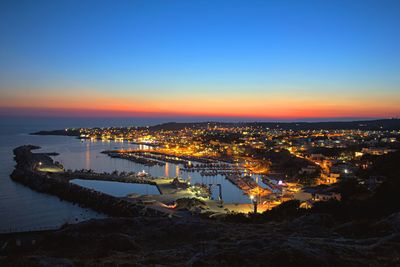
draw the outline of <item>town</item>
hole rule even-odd
[[[277,126],[270,128],[262,124],[231,124],[210,122],[206,123],[179,124],[173,123],[147,127],[119,127],[66,129],[62,134],[76,136],[85,142],[126,142],[136,144],[137,149],[122,149],[103,151],[108,156],[132,161],[147,166],[163,166],[169,163],[178,165],[181,171],[175,178],[182,185],[190,185],[190,177],[181,176],[181,172],[188,173],[198,173],[203,177],[220,175],[237,187],[254,205],[230,205],[224,199],[220,192],[214,199],[229,208],[225,210],[236,212],[265,211],[289,200],[299,200],[302,208],[311,208],[315,202],[331,200],[341,201],[341,195],[337,187],[339,182],[352,180],[372,191],[386,179],[381,176],[364,177],[363,172],[369,168],[371,158],[393,152],[400,148],[400,131],[384,129],[365,130],[361,129],[288,129]],[[206,195],[203,190],[214,185],[200,182],[192,185],[202,190],[203,201]],[[150,176],[145,171],[141,175]],[[213,198],[209,192],[208,197]]]

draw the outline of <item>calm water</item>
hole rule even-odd
[[[93,189],[100,192],[117,197],[124,197],[131,193],[134,193],[150,195],[159,195],[160,193],[155,185],[143,184],[138,184],[119,182],[109,181],[95,180],[91,180],[75,179],[70,182],[79,185],[86,188]]]
[[[222,185],[222,192],[223,200],[228,203],[250,203],[249,198],[240,190],[221,175],[207,177],[203,177],[198,173],[195,172],[187,173],[180,170],[182,166],[170,163],[168,163],[164,166],[154,166],[150,167],[127,160],[109,157],[109,156],[100,152],[111,149],[136,149],[142,147],[137,145],[126,142],[122,142],[92,141],[88,140],[82,141],[72,138],[67,138],[68,143],[64,145],[57,143],[46,146],[42,151],[49,151],[61,153],[60,155],[53,158],[63,164],[65,169],[91,169],[97,172],[111,172],[115,170],[129,172],[133,171],[138,172],[144,170],[155,177],[174,177],[179,176],[185,179],[190,179],[191,183],[220,184]],[[218,187],[212,187],[212,192],[214,197],[218,196]]]
[[[30,118],[10,118],[0,117],[0,228],[0,232],[15,231],[22,231],[43,228],[55,228],[66,222],[72,223],[73,222],[94,218],[105,217],[103,215],[87,209],[83,209],[70,203],[64,201],[60,201],[57,197],[39,193],[12,181],[9,177],[14,168],[14,163],[12,150],[19,145],[32,144],[38,145],[49,151],[55,147],[62,149],[78,142],[77,140],[68,137],[48,136],[32,136],[27,134],[29,133],[41,130],[61,129],[71,127],[91,127],[112,125],[116,126],[135,125],[145,125],[150,122],[144,120],[138,121],[122,119],[105,120],[101,119],[58,119],[40,118],[36,119]]]
[[[14,167],[12,150],[17,146],[29,144],[37,145],[42,147],[41,151],[61,153],[53,158],[62,163],[66,169],[92,169],[99,172],[126,171],[138,172],[144,170],[154,176],[176,177],[179,173],[184,179],[191,179],[191,183],[221,184],[223,198],[226,203],[250,203],[249,198],[222,176],[202,177],[197,173],[186,173],[180,171],[180,166],[169,163],[164,166],[149,167],[126,160],[112,158],[99,152],[107,149],[124,148],[137,148],[138,146],[123,142],[101,142],[81,141],[72,137],[54,136],[34,136],[27,134],[37,131],[69,128],[73,127],[136,126],[151,125],[171,120],[161,119],[154,120],[142,119],[133,120],[121,119],[110,119],[106,120],[94,119],[38,119],[0,118],[0,233],[11,229],[20,231],[48,227],[56,227],[66,222],[75,222],[92,218],[105,217],[103,215],[87,209],[83,209],[64,201],[60,201],[57,197],[39,193],[12,181],[9,177]],[[141,189],[132,187],[120,188],[102,184],[102,188],[112,193],[125,195],[134,192],[141,193]],[[213,197],[217,196],[217,187],[213,187]]]

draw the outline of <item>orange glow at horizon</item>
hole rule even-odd
[[[302,118],[347,117],[389,117],[398,115],[400,111],[398,96],[362,95],[358,96],[352,95],[337,95],[325,93],[318,93],[306,96],[299,94],[285,92],[280,94],[240,93],[212,93],[182,94],[174,93],[157,96],[135,95],[118,93],[114,94],[88,90],[83,90],[78,92],[74,90],[60,93],[42,90],[34,94],[15,94],[4,95],[0,100],[0,107],[2,111],[7,110],[19,114],[50,116],[54,115],[89,116],[155,116],[229,117],[256,118],[280,118],[285,119]]]

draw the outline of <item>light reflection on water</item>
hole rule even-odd
[[[37,230],[41,228],[58,227],[66,222],[70,223],[105,216],[88,209],[84,209],[65,201],[60,201],[57,197],[39,193],[13,181],[9,177],[15,166],[12,150],[19,146],[29,144],[43,146],[43,151],[63,153],[56,160],[63,161],[73,169],[80,168],[89,168],[95,166],[100,169],[100,165],[105,162],[104,155],[97,153],[100,149],[92,144],[82,143],[78,140],[71,137],[57,136],[36,136],[27,134],[43,130],[51,130],[78,127],[137,126],[152,125],[169,121],[179,121],[179,118],[143,118],[110,118],[45,118],[0,117],[0,232]],[[106,159],[108,165],[104,170],[114,169],[124,164],[127,170],[132,168],[128,161],[121,160],[118,164],[114,160]],[[122,146],[119,144],[104,142],[104,147],[109,148]],[[186,118],[185,120],[195,121],[200,118]],[[101,164],[94,163],[97,159],[103,160]],[[75,159],[65,159],[69,156],[78,158]],[[161,174],[165,174],[163,169]],[[140,166],[139,170],[144,169]]]
[[[69,151],[68,147],[72,144],[77,143],[77,140],[69,137],[51,136],[35,136],[24,134],[11,134],[7,135],[3,134],[0,139],[0,158],[1,162],[0,167],[0,232],[38,230],[44,228],[56,228],[67,222],[72,223],[85,220],[92,218],[101,218],[106,217],[89,209],[84,209],[65,201],[60,201],[57,197],[36,192],[10,179],[10,175],[15,167],[12,150],[20,145],[32,144],[50,148],[59,147],[59,151]],[[53,149],[45,151],[52,151]]]
[[[169,164],[168,161],[165,165],[165,172],[164,173],[165,177],[169,177]]]
[[[67,169],[92,169],[98,172],[111,172],[115,170],[138,172],[144,170],[153,176],[176,177],[179,173],[179,167],[169,162],[164,166],[149,167],[129,161],[110,157],[99,152],[110,149],[135,148],[139,146],[123,142],[99,142],[81,141],[72,137],[56,136],[35,136],[24,134],[11,133],[7,135],[3,134],[0,140],[0,226],[0,232],[10,229],[21,231],[35,229],[42,227],[56,227],[66,222],[72,222],[105,216],[92,211],[75,206],[65,201],[59,201],[57,197],[35,192],[20,184],[12,181],[9,177],[14,167],[12,150],[18,146],[29,144],[38,145],[42,147],[40,151],[61,153],[53,159],[61,162]],[[249,199],[242,192],[223,177],[219,175],[211,177],[201,177],[199,173],[191,173],[181,172],[181,176],[186,179],[191,176],[191,183],[222,184],[222,191],[223,200],[227,203],[250,203]],[[214,197],[218,197],[218,190],[212,189]]]
[[[155,185],[127,183],[110,181],[92,180],[74,179],[70,181],[70,182],[81,186],[87,188],[95,190],[112,196],[119,197],[124,197],[131,193],[135,193],[145,195],[158,195],[160,194],[157,187]]]
[[[116,149],[137,149],[141,147],[135,144],[131,144],[127,142],[106,142],[86,140],[82,142],[77,140],[66,147],[59,147],[55,146],[46,148],[46,150],[60,152],[59,156],[53,158],[62,163],[66,169],[91,169],[97,172],[112,172],[115,170],[129,172],[138,172],[144,170],[155,177],[173,177],[180,176],[185,179],[191,178],[191,184],[199,183],[203,183],[207,185],[212,184],[222,184],[222,193],[224,202],[229,203],[250,203],[248,196],[244,195],[243,192],[230,182],[220,175],[212,176],[206,176],[202,177],[198,172],[189,172],[180,171],[180,166],[172,163],[168,163],[163,166],[147,166],[127,160],[109,157],[108,155],[100,153],[105,150]],[[217,198],[218,194],[213,191],[213,196]]]

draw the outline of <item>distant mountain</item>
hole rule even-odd
[[[257,127],[273,129],[296,130],[329,130],[342,129],[346,130],[349,129],[372,130],[400,130],[400,119],[382,119],[378,120],[349,121],[325,122],[242,122],[234,123],[212,122],[183,123],[170,122],[149,127],[150,130],[178,130],[186,128],[192,128],[205,129],[209,127],[219,126],[232,127],[243,127],[247,126],[252,127]]]
[[[221,127],[259,127],[265,129],[301,130],[336,130],[334,129],[343,130],[355,129],[366,130],[400,130],[400,119],[381,119],[379,120],[347,121],[327,122],[239,122],[235,123],[221,122],[202,122],[186,123],[170,122],[148,127],[149,131],[168,130],[178,130],[186,128],[199,129],[203,129],[212,128],[216,126]],[[40,131],[31,134],[35,135],[55,135],[78,136],[80,135],[79,128],[74,129],[64,130]],[[116,127],[124,129],[128,127]],[[146,127],[140,127],[137,129],[143,129]]]

